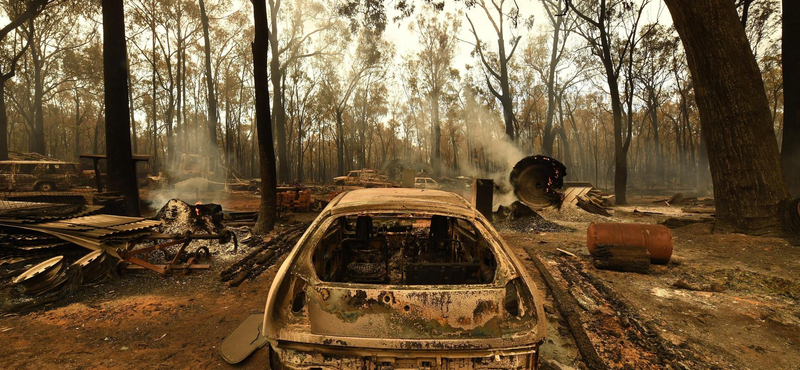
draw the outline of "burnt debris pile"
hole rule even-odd
[[[121,271],[147,269],[163,275],[184,274],[196,269],[206,269],[211,266],[205,262],[214,254],[237,254],[238,234],[247,233],[242,230],[229,230],[224,226],[222,208],[216,204],[202,204],[190,205],[175,198],[162,207],[156,219],[99,214],[103,207],[76,203],[51,203],[40,201],[0,201],[0,280],[4,285],[0,292],[3,303],[1,309],[5,311],[17,311],[56,301],[70,295],[83,285],[100,283],[109,278],[116,278]]]

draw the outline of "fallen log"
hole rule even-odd
[[[680,210],[684,213],[694,213],[709,214],[713,214],[716,212],[715,207],[685,207]]]
[[[678,203],[682,201],[684,199],[684,195],[681,193],[676,193],[665,202],[669,204],[669,205],[673,205]]]
[[[677,228],[685,226],[696,223],[705,223],[714,224],[714,217],[673,217],[667,219],[659,224],[669,227],[667,228]]]

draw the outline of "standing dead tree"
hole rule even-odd
[[[282,0],[269,0],[269,12],[271,24],[269,44],[271,53],[270,68],[270,77],[274,92],[272,109],[278,142],[279,179],[282,183],[289,181],[290,165],[288,153],[286,127],[286,114],[284,104],[284,97],[285,87],[283,83],[288,67],[300,59],[324,54],[329,45],[323,45],[318,49],[311,51],[306,50],[306,46],[316,35],[333,28],[333,22],[329,19],[321,19],[326,10],[323,6],[314,3],[310,0],[294,2],[289,24],[290,28],[284,46],[279,43],[278,17],[282,4]],[[314,20],[315,26],[311,31],[304,31],[304,25],[310,20]]]
[[[218,146],[217,139],[218,116],[217,107],[218,104],[215,89],[215,81],[211,64],[211,45],[209,35],[209,20],[206,9],[204,0],[199,0],[204,42],[204,63],[206,74],[208,121],[208,126],[209,144],[212,150],[216,150]],[[212,160],[216,160],[216,157],[212,156]]]
[[[431,165],[437,175],[441,173],[441,134],[440,103],[443,93],[447,93],[448,83],[456,72],[451,69],[456,47],[457,37],[461,24],[460,20],[454,14],[446,14],[445,16],[421,17],[417,20],[418,33],[421,45],[421,49],[415,57],[418,61],[422,77],[420,81],[430,103],[431,115]]]
[[[547,89],[547,110],[543,136],[542,152],[548,156],[553,156],[553,148],[557,132],[553,125],[556,107],[556,96],[564,93],[563,90],[559,93],[556,92],[557,74],[561,60],[564,56],[569,34],[574,30],[574,20],[567,18],[565,14],[567,3],[562,6],[560,1],[548,0],[541,0],[553,29],[552,44],[550,52],[550,56],[546,71],[546,77],[545,81]]]
[[[479,0],[474,3],[483,10],[496,33],[498,46],[497,60],[488,60],[487,52],[478,34],[471,18],[467,14],[467,19],[470,24],[472,33],[476,41],[475,47],[485,71],[486,84],[491,94],[501,102],[505,126],[505,134],[512,142],[516,140],[518,129],[518,125],[514,114],[513,99],[510,89],[508,65],[522,37],[511,35],[510,42],[511,51],[506,52],[505,18],[511,22],[512,29],[517,27],[519,22],[519,7],[515,0],[514,7],[509,11],[504,9],[505,0],[491,1],[492,10],[491,12],[485,0]],[[499,91],[493,85],[489,76],[496,80],[499,85]],[[492,11],[496,11],[497,15],[492,15]]]
[[[570,7],[587,25],[579,27],[579,31],[591,47],[592,53],[599,58],[609,90],[614,126],[614,155],[615,159],[614,186],[617,204],[627,204],[626,196],[628,173],[627,153],[630,146],[632,134],[632,104],[634,84],[629,77],[625,80],[625,96],[628,109],[626,113],[623,106],[622,96],[619,86],[619,77],[623,74],[630,77],[632,66],[632,56],[637,40],[636,36],[639,22],[649,0],[644,0],[635,7],[629,7],[626,2],[617,0],[601,0],[598,5],[593,1],[581,1],[576,8],[577,1],[566,0]],[[627,113],[628,119],[624,123],[623,118]],[[597,17],[589,17],[591,11]]]
[[[0,72],[0,160],[8,160],[8,123],[7,110],[5,98],[6,94],[5,89],[5,82],[15,76],[17,63],[28,48],[30,43],[28,41],[20,50],[16,52],[9,63],[9,67],[7,72]]]

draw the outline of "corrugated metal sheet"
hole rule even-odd
[[[0,202],[0,220],[5,223],[30,223],[73,218],[92,214],[102,209],[104,206],[87,205],[65,204],[39,202],[17,201],[12,201],[4,200]]]
[[[0,227],[4,227],[41,233],[53,236],[63,241],[73,243],[92,250],[107,250],[111,255],[118,256],[116,249],[125,245],[126,241],[152,233],[150,229],[161,224],[161,222],[142,218],[110,215],[92,215],[35,224],[8,223],[0,220]]]
[[[161,224],[161,222],[141,218],[110,215],[92,215],[36,224],[31,226],[38,229],[43,229],[63,232],[79,236],[99,239],[113,235],[133,231],[147,229]]]

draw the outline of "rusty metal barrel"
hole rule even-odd
[[[673,252],[673,244],[670,231],[666,226],[660,225],[625,223],[591,223],[587,230],[587,246],[590,253],[593,253],[597,245],[637,246],[646,248],[649,251],[652,263],[661,264],[667,264]]]

